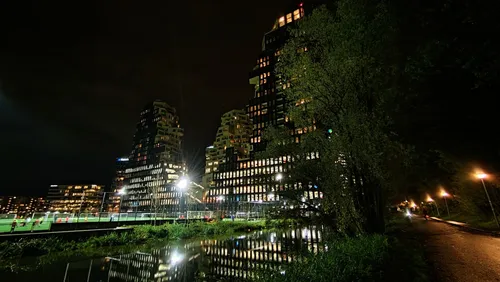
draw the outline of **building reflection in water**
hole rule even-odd
[[[321,231],[316,228],[304,228],[279,232],[260,232],[222,240],[206,240],[175,244],[170,244],[162,248],[154,249],[149,252],[139,252],[106,259],[102,268],[108,269],[108,281],[198,281],[235,280],[245,280],[251,278],[262,270],[273,270],[280,271],[280,265],[300,259],[302,254],[310,252],[315,253],[323,249]]]

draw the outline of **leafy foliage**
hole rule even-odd
[[[337,228],[344,233],[382,232],[384,227],[384,211],[386,195],[394,178],[389,169],[392,164],[404,162],[404,149],[391,135],[390,111],[397,95],[393,85],[395,74],[390,55],[396,30],[391,22],[392,18],[385,3],[359,0],[338,1],[335,11],[322,8],[315,10],[312,15],[301,22],[297,29],[291,30],[292,38],[284,47],[277,70],[283,83],[291,82],[291,87],[284,89],[285,97],[293,104],[287,111],[294,128],[307,128],[315,123],[317,130],[302,135],[300,143],[292,142],[286,130],[274,129],[267,132],[265,138],[269,142],[267,154],[272,155],[295,155],[293,171],[288,181],[304,183],[303,187],[318,185],[324,196],[319,212],[326,218],[335,218]],[[306,157],[309,152],[319,152],[319,160],[312,162]],[[331,127],[332,135],[325,134]]]
[[[344,237],[329,241],[325,243],[327,251],[309,255],[298,259],[290,264],[284,266],[279,272],[271,271],[264,271],[257,280],[266,281],[373,281],[382,281],[382,274],[381,270],[384,262],[388,254],[388,242],[386,237],[382,235],[370,235],[366,236],[349,238]]]

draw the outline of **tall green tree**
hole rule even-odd
[[[306,128],[315,123],[316,130],[303,135],[299,144],[293,142],[286,130],[272,130],[267,133],[268,155],[290,154],[296,156],[295,166],[290,175],[299,174],[302,179],[292,179],[298,181],[313,182],[324,195],[320,210],[324,218],[335,218],[336,227],[343,233],[383,232],[387,195],[396,179],[392,173],[390,167],[401,167],[405,159],[403,146],[396,142],[391,129],[391,114],[397,94],[394,84],[398,77],[394,63],[394,39],[397,31],[385,1],[341,0],[331,9],[323,7],[316,10],[291,31],[292,37],[284,48],[277,69],[283,84],[291,83],[291,87],[282,90],[291,104],[287,112],[295,128]],[[314,169],[305,170],[308,152],[319,152],[320,158],[314,162],[309,162]]]

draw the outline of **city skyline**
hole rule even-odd
[[[20,7],[13,3],[2,3],[2,11],[14,11],[2,19],[19,18],[4,31],[10,44],[1,48],[0,56],[4,63],[0,68],[0,135],[11,137],[1,139],[1,152],[12,166],[7,168],[1,194],[44,195],[48,186],[52,184],[83,182],[95,182],[110,185],[114,174],[114,160],[128,152],[135,124],[135,118],[145,104],[159,98],[166,101],[177,109],[185,131],[185,152],[193,173],[200,177],[203,172],[204,149],[212,143],[222,113],[243,107],[253,95],[252,87],[248,83],[248,74],[260,49],[262,35],[271,29],[275,19],[299,1],[283,0],[270,3],[263,1],[247,5],[244,11],[235,5],[203,4],[205,11],[201,15],[191,4],[177,3],[162,4],[154,10],[150,7],[138,7],[128,2],[121,3],[122,8],[109,19],[102,17],[110,7],[103,4],[97,9],[90,4],[79,8],[79,12],[71,15],[59,14],[50,6],[34,5],[29,12],[19,16]],[[14,168],[22,164],[30,176],[26,182],[18,183],[19,172]],[[127,19],[127,15],[135,15],[134,26]],[[227,76],[224,83],[214,83],[223,76]],[[36,142],[29,140],[36,135]],[[185,21],[189,24],[176,24]]]

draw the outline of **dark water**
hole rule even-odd
[[[64,281],[68,282],[81,281],[223,281],[237,281],[250,279],[256,273],[264,269],[270,269],[279,273],[282,265],[300,258],[301,255],[310,251],[315,252],[321,249],[322,236],[321,231],[315,228],[305,228],[276,232],[260,232],[219,240],[205,240],[172,242],[165,245],[150,249],[116,256],[91,259],[57,262],[41,266],[35,271],[12,273],[3,273],[0,277],[0,281],[35,281],[39,282],[52,281]]]

